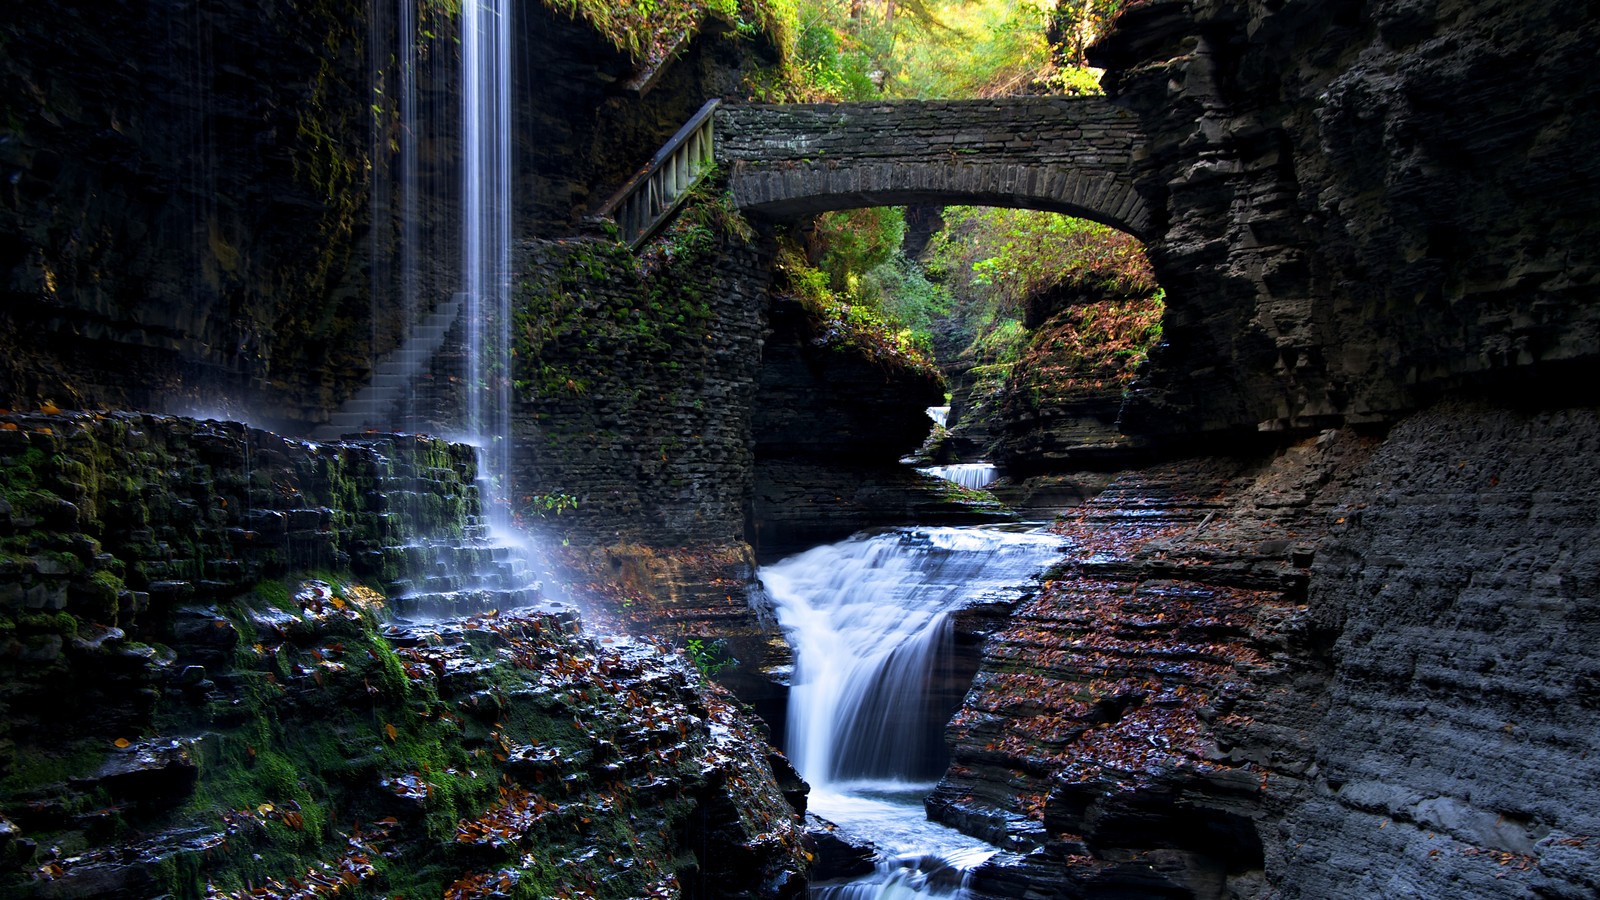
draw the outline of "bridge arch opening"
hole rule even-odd
[[[924,451],[923,465],[994,461],[1014,480],[1107,459],[1127,443],[1117,426],[1122,401],[1151,347],[1161,340],[1165,298],[1137,236],[1085,217],[1071,217],[1060,209],[995,206],[912,207],[908,210],[860,206],[799,219],[779,243],[787,247],[779,263],[789,290],[829,324],[823,330],[880,347],[921,354],[947,378],[949,419]],[[852,334],[862,328],[881,330],[877,338]]]

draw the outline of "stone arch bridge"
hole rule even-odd
[[[1056,211],[1100,222],[1146,239],[1151,229],[1150,211],[1134,189],[1132,171],[1136,149],[1144,143],[1133,115],[1100,98],[1051,96],[973,100],[905,101],[825,104],[721,104],[714,112],[714,159],[727,174],[735,202],[742,210],[779,219],[837,209],[924,203],[1013,207]]]
[[[918,204],[994,206],[1048,210],[1094,220],[1148,240],[1152,226],[1150,211],[1134,188],[1132,171],[1143,140],[1132,114],[1098,97],[1058,97],[812,104],[707,103],[634,177],[597,210],[598,215],[615,219],[628,242],[638,249],[669,218],[690,187],[715,164],[726,173],[736,204],[745,211],[775,218],[791,218],[835,209]]]

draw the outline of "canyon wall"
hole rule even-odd
[[[0,407],[133,408],[244,418],[285,432],[304,433],[362,385],[376,361],[400,342],[406,328],[459,288],[462,100],[459,23],[445,4],[417,3],[408,39],[396,6],[346,0],[256,0],[180,7],[116,1],[87,11],[52,2],[27,4],[0,26],[0,358]],[[531,0],[512,3],[514,216],[520,235],[566,233],[651,154],[706,97],[740,89],[746,72],[774,54],[768,35],[740,33],[714,14],[674,47],[670,66],[640,64],[585,22]]]
[[[1011,847],[978,872],[977,890],[994,896],[1281,897],[1590,897],[1600,885],[1595,691],[1598,497],[1589,481],[1600,411],[1595,383],[1595,179],[1593,103],[1600,80],[1588,58],[1597,25],[1567,4],[1475,2],[1201,2],[1137,3],[1096,51],[1115,100],[1138,112],[1150,141],[1140,185],[1160,224],[1150,254],[1169,299],[1164,338],[1121,412],[1120,430],[1180,458],[1125,473],[1058,527],[1074,543],[1069,559],[993,638],[974,688],[952,724],[953,765],[929,802],[930,814]]]
[[[704,663],[723,670],[719,677],[782,728],[783,697],[771,680],[786,672],[790,654],[754,580],[756,563],[873,525],[922,519],[971,520],[994,515],[996,510],[897,462],[920,442],[932,425],[922,408],[941,399],[939,377],[892,356],[879,358],[826,331],[796,299],[772,296],[772,236],[753,233],[724,198],[711,191],[695,198],[639,258],[608,235],[528,243],[520,253],[511,506],[528,525],[551,536],[549,551],[566,561],[579,590],[592,595],[611,625],[701,647]],[[440,409],[453,409],[450,372],[440,370],[431,383],[447,387]]]
[[[1000,515],[994,503],[961,492],[949,481],[922,475],[900,461],[922,444],[933,424],[924,410],[943,401],[943,383],[938,373],[893,354],[876,354],[851,345],[845,335],[833,334],[795,297],[773,296],[770,309],[772,329],[763,346],[758,388],[751,414],[754,444],[754,488],[747,536],[764,562],[770,561],[877,526],[915,522],[932,524],[979,521]]]
[[[60,405],[218,409],[275,394],[284,411],[315,404],[334,387],[330,371],[364,366],[371,327],[361,260],[373,221],[367,179],[373,162],[367,56],[373,50],[366,7],[337,0],[307,4],[264,1],[166,8],[142,3],[110,3],[88,10],[55,3],[26,4],[8,15],[3,34],[0,162],[6,187],[0,192],[1,396],[19,408],[49,399]],[[265,403],[262,419],[283,418]]]
[[[1589,59],[1597,24],[1572,4],[1444,0],[1363,2],[1154,1],[1132,6],[1093,54],[1115,102],[1137,112],[1150,144],[1141,155],[1139,187],[1161,222],[1149,253],[1168,296],[1164,346],[1152,354],[1151,372],[1122,415],[1125,429],[1145,434],[1235,434],[1389,420],[1452,389],[1492,384],[1550,393],[1593,376],[1597,345],[1596,268],[1595,118],[1586,113],[1600,94],[1600,79]]]

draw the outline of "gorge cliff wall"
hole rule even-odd
[[[444,4],[417,3],[408,35],[395,6],[345,0],[256,0],[179,9],[124,2],[103,4],[91,13],[66,3],[30,3],[0,27],[0,407],[132,408],[244,418],[281,431],[304,433],[356,390],[409,327],[459,288],[462,99],[459,21]],[[513,213],[519,235],[566,233],[653,152],[706,97],[740,89],[745,73],[773,55],[768,35],[736,33],[723,17],[707,14],[662,65],[638,62],[585,22],[537,1],[510,4],[517,66],[513,74]]]
[[[1585,112],[1600,94],[1600,79],[1588,59],[1596,23],[1569,4],[1478,2],[1157,2],[1132,6],[1094,53],[1115,102],[1137,112],[1150,143],[1142,155],[1139,188],[1162,222],[1149,253],[1168,298],[1164,345],[1153,352],[1151,371],[1122,414],[1127,431],[1152,434],[1246,433],[1392,419],[1452,389],[1493,383],[1549,392],[1592,377],[1597,345],[1596,283],[1596,120]]]
[[[953,765],[929,803],[931,814],[1013,848],[978,872],[977,890],[1001,897],[1589,897],[1596,891],[1595,598],[1599,500],[1587,478],[1596,438],[1595,210],[1592,105],[1599,81],[1585,54],[1596,26],[1564,4],[1151,2],[1132,6],[1097,52],[1115,99],[1137,111],[1150,140],[1141,187],[1162,224],[1149,252],[1169,299],[1163,340],[1121,411],[1120,431],[1185,457],[1124,473],[1059,527],[1075,544],[1071,557],[994,637],[974,689],[952,725]]]

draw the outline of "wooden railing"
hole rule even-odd
[[[714,99],[709,101],[656,153],[653,158],[597,211],[597,215],[615,220],[629,246],[636,251],[665,224],[689,191],[714,164],[713,147],[713,113],[721,101]]]

